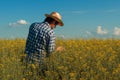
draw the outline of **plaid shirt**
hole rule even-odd
[[[37,59],[43,57],[41,54],[45,52],[48,54],[46,55],[50,55],[53,51],[55,48],[55,35],[52,29],[51,29],[49,24],[47,23],[49,22],[43,22],[41,23],[34,23],[30,26],[29,31],[28,37],[26,43],[25,53],[26,53],[32,58],[37,57]]]

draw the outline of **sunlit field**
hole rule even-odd
[[[5,40],[0,39],[0,80],[120,80],[120,40],[108,39],[104,40],[96,39],[92,39],[86,40],[82,39],[76,40],[57,40],[56,43],[56,47],[58,46],[62,46],[61,51],[54,51],[50,57],[49,58],[45,58],[44,62],[45,63],[40,66],[36,63],[34,64],[29,64],[25,62],[25,58],[23,57],[27,56],[24,54],[25,44],[25,39]]]

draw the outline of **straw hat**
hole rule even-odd
[[[57,21],[58,23],[58,25],[63,26],[65,24],[62,22],[61,15],[57,12],[53,12],[50,14],[45,14],[46,17],[50,17]]]

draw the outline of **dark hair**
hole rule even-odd
[[[54,20],[54,19],[50,17],[46,17],[44,21],[44,22],[48,22],[49,24],[54,23],[52,22],[57,20]]]

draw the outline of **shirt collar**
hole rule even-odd
[[[49,23],[48,22],[44,22],[44,23],[50,27]]]

